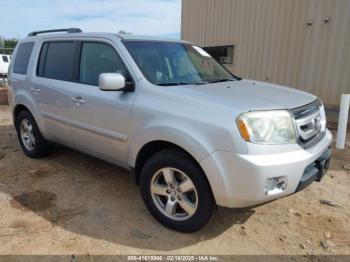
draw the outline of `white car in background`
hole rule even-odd
[[[9,55],[4,54],[0,54],[0,78],[7,78],[7,75],[10,62],[11,58],[11,56]]]

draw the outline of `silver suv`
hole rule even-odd
[[[9,70],[9,100],[20,144],[26,155],[33,158],[43,157],[49,153],[52,143],[62,144],[126,168],[134,174],[136,182],[140,187],[143,200],[152,215],[165,226],[183,232],[193,232],[203,227],[209,220],[216,205],[233,208],[252,206],[292,194],[303,189],[314,181],[320,181],[328,167],[331,154],[330,147],[333,135],[326,128],[325,112],[321,101],[311,94],[281,86],[255,81],[242,79],[233,75],[211,57],[206,51],[194,44],[182,41],[165,40],[124,34],[86,33],[74,28],[68,29],[32,32],[17,45]]]

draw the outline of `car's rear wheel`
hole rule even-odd
[[[182,232],[193,232],[197,231],[207,224],[212,214],[215,205],[210,187],[205,175],[198,165],[194,161],[194,160],[185,153],[177,150],[167,149],[154,155],[147,161],[142,170],[140,181],[142,196],[147,207],[153,216],[162,224],[172,229]]]
[[[49,153],[51,148],[49,143],[42,135],[32,115],[26,110],[20,112],[17,116],[15,125],[19,141],[22,149],[26,155],[32,158],[40,158],[45,156]]]

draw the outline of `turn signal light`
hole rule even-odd
[[[250,139],[249,137],[249,133],[245,124],[243,120],[239,119],[237,120],[237,124],[239,128],[241,135],[244,140],[249,141]]]

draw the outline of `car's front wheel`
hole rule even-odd
[[[153,216],[162,224],[172,229],[182,232],[193,232],[197,231],[207,224],[212,214],[215,205],[210,187],[205,175],[198,165],[194,161],[194,160],[185,153],[177,150],[167,149],[154,155],[147,161],[142,170],[140,181],[142,196],[147,207]]]

